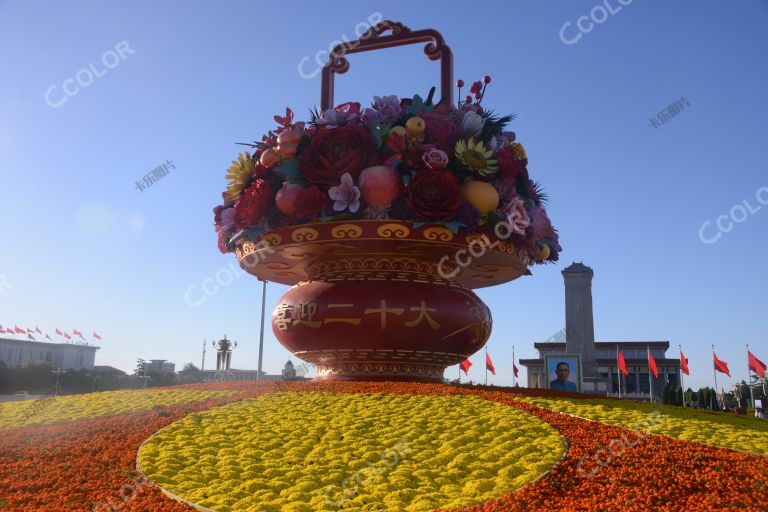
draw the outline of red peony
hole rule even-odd
[[[426,127],[426,133],[435,146],[449,154],[453,153],[456,140],[458,137],[458,129],[456,124],[452,118],[450,112],[436,111],[434,112],[426,112],[418,114],[425,121]]]
[[[254,226],[260,222],[265,212],[274,200],[274,194],[271,185],[265,180],[256,178],[240,197],[235,206],[235,225],[237,229],[247,229]]]
[[[409,205],[416,213],[418,218],[422,220],[441,221],[452,220],[463,201],[461,186],[451,172],[443,170],[423,170],[416,173],[409,182],[406,193],[406,198]]]
[[[327,198],[326,193],[322,191],[316,186],[311,186],[302,191],[297,200],[295,213],[297,218],[304,220],[310,220],[318,217],[325,207],[327,203]]]
[[[361,170],[375,163],[374,159],[375,151],[369,131],[362,127],[345,125],[337,128],[322,128],[317,130],[312,137],[310,144],[301,154],[300,170],[304,177],[311,183],[319,186],[324,190],[339,183],[343,174],[349,172],[355,179]]]

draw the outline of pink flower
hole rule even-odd
[[[354,214],[360,207],[360,200],[361,193],[359,188],[355,186],[351,175],[347,172],[342,175],[340,185],[330,188],[328,192],[329,197],[334,201],[333,210],[341,212],[347,209]]]
[[[449,158],[446,152],[442,150],[434,148],[431,148],[422,155],[422,159],[427,167],[428,168],[433,170],[437,170],[445,168],[448,164]]]
[[[549,218],[548,217],[545,209],[539,206],[536,206],[530,210],[530,223],[533,233],[534,240],[547,239],[556,239],[556,233]]]
[[[327,109],[317,121],[317,124],[329,128],[336,128],[350,122],[359,120],[361,115],[360,108],[360,104],[355,102],[349,102],[338,106],[333,109]]]
[[[531,225],[531,220],[526,210],[524,201],[519,196],[514,196],[507,206],[504,207],[503,211],[506,215],[506,221],[511,232],[520,235],[525,235],[526,229]]]

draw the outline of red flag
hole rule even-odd
[[[7,328],[6,331],[6,333],[11,334],[15,334],[15,331],[13,329],[9,328]]]
[[[73,329],[73,334],[78,336],[85,340],[85,339],[80,331],[76,329]]]
[[[42,333],[40,329],[38,329],[40,328],[36,326],[35,331],[36,333],[37,331],[37,333],[42,335]]]
[[[93,336],[94,338],[100,340],[102,339],[100,335],[99,335],[95,332],[94,331]]]
[[[768,369],[765,363],[761,361],[750,352],[752,351],[748,351],[749,369],[751,370],[761,377],[766,377],[766,369]]]
[[[627,376],[628,372],[623,354],[620,350],[618,353],[618,365],[619,369],[623,375]]]
[[[57,328],[55,331],[55,334],[60,336],[64,334],[63,333],[60,329]]]
[[[53,341],[47,333],[45,336],[48,340]]]
[[[463,361],[462,361],[459,366],[464,372],[467,376],[469,368],[473,365],[472,364],[468,359]]]
[[[62,335],[68,340],[72,339],[71,338],[71,336],[69,334],[65,333]]]
[[[680,359],[682,371],[685,375],[689,375],[689,372],[688,361],[685,357],[683,352],[681,350],[680,352]]]
[[[718,359],[715,353],[713,351],[714,365],[714,369],[731,377],[727,362]]]
[[[22,334],[26,334],[26,331],[22,329],[17,326],[15,326],[15,333]]]
[[[649,350],[648,352],[648,356],[650,371],[653,373],[654,377],[658,378],[658,369],[655,360]]]
[[[519,370],[517,366],[513,363],[513,368],[514,376],[517,377],[518,377],[518,374]]]
[[[31,341],[36,341],[34,337],[30,334],[28,334],[28,339],[33,340]]]
[[[486,369],[490,371],[494,375],[496,375],[495,370],[495,368],[489,355],[486,352]]]

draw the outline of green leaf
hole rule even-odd
[[[371,136],[375,147],[378,149],[382,146],[384,137],[389,130],[389,127],[386,125],[382,125],[379,120],[376,120],[371,123],[370,130]]]
[[[274,169],[274,172],[283,175],[290,180],[297,179],[303,179],[303,175],[300,173],[299,166],[299,161],[296,157],[292,159],[283,161],[281,164]]]
[[[434,111],[434,107],[427,104],[418,94],[413,97],[411,105],[407,106],[406,110],[410,113],[416,115],[422,112],[429,112]]]

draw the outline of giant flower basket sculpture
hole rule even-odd
[[[542,190],[528,175],[526,153],[513,134],[504,129],[514,116],[497,116],[482,103],[490,77],[471,84],[467,96],[454,103],[452,96],[452,53],[439,33],[431,29],[413,31],[399,23],[383,21],[356,41],[338,46],[323,70],[321,109],[307,123],[295,121],[291,109],[274,119],[279,125],[234,161],[227,174],[228,185],[223,204],[214,209],[221,252],[235,252],[242,268],[259,278],[292,286],[273,311],[272,326],[276,336],[294,355],[317,366],[318,379],[335,380],[371,379],[441,381],[446,367],[458,363],[484,346],[491,332],[491,313],[471,289],[501,284],[528,273],[531,265],[558,260],[558,237],[545,212]],[[423,98],[375,97],[370,108],[351,102],[333,106],[333,77],[349,69],[345,54],[421,42],[429,59],[441,61],[441,100],[434,102],[434,88]],[[463,80],[455,82],[461,96]]]

